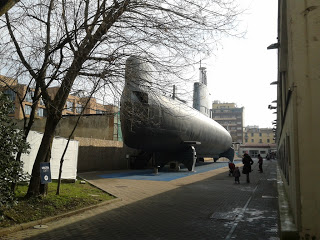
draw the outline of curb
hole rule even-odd
[[[58,215],[49,217],[42,219],[29,222],[25,223],[18,224],[13,226],[1,229],[0,230],[0,237],[6,235],[10,233],[27,229],[36,226],[34,225],[39,225],[53,221],[57,219],[62,218],[68,217],[81,213],[85,211],[104,206],[105,205],[111,204],[122,200],[121,198],[118,198],[110,200],[104,202],[93,205],[79,209]]]
[[[292,213],[291,213],[289,204],[284,187],[278,163],[277,165],[277,185],[278,197],[279,219],[280,220],[279,227],[279,235],[281,240],[290,240],[299,239],[299,233],[293,219]]]

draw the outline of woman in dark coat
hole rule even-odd
[[[243,158],[242,161],[244,165],[243,168],[243,174],[246,174],[247,178],[247,183],[250,183],[249,174],[251,171],[251,165],[254,163],[250,156],[246,153],[245,153]]]

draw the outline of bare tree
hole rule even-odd
[[[183,79],[183,73],[185,68],[194,64],[200,52],[202,56],[210,54],[217,44],[222,35],[236,35],[237,16],[240,12],[235,5],[233,0],[135,0],[99,0],[95,1],[83,0],[50,0],[34,1],[28,0],[20,2],[6,14],[5,19],[0,27],[2,32],[7,32],[10,38],[6,37],[1,38],[3,49],[6,49],[6,61],[0,61],[6,64],[5,68],[12,72],[16,69],[20,69],[21,76],[27,76],[32,78],[40,88],[47,111],[47,117],[44,135],[34,164],[27,196],[34,196],[42,193],[40,186],[40,162],[49,161],[50,148],[54,135],[55,129],[62,116],[62,112],[68,96],[73,89],[94,86],[96,81],[103,79],[103,86],[107,85],[111,92],[118,93],[124,83],[124,63],[127,57],[131,55],[143,56],[151,62],[158,72],[159,79],[153,86],[154,91],[166,89],[167,84]],[[47,89],[51,86],[60,86],[55,96],[50,96]],[[171,76],[163,78],[164,73]],[[88,82],[88,77],[93,80]]]
[[[66,146],[65,147],[62,155],[60,159],[60,165],[59,170],[58,183],[57,188],[56,195],[59,195],[60,193],[61,182],[62,176],[62,172],[64,160],[65,155],[68,149],[69,144],[72,137],[80,121],[80,120],[84,113],[84,111],[86,108],[86,107],[92,98],[93,95],[96,91],[97,86],[99,86],[100,81],[97,81],[95,85],[91,91],[90,95],[86,98],[86,101],[84,105],[81,110],[81,112],[78,116],[76,121],[68,137]]]

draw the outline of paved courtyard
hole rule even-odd
[[[279,218],[278,213],[276,161],[264,161],[264,173],[258,173],[258,165],[255,161],[251,175],[251,183],[245,183],[245,175],[240,177],[241,184],[234,184],[234,177],[229,177],[227,163],[213,163],[205,165],[206,170],[202,171],[200,167],[196,167],[196,173],[188,173],[183,170],[179,173],[182,177],[172,177],[174,173],[169,180],[163,172],[156,176],[152,172],[136,171],[95,172],[82,174],[80,176],[98,187],[118,197],[122,200],[65,218],[60,219],[47,223],[48,229],[28,229],[16,232],[3,237],[3,239],[44,239],[48,240],[73,239],[136,239],[164,240],[171,239],[231,239],[274,240],[278,239],[278,224]],[[239,161],[238,165],[243,166]]]

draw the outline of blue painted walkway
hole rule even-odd
[[[206,162],[204,163],[197,163],[195,169],[195,171],[193,172],[188,171],[187,168],[181,168],[179,172],[173,172],[168,170],[168,168],[164,168],[156,174],[155,174],[153,169],[137,170],[132,170],[125,172],[113,173],[101,175],[99,175],[99,177],[104,178],[110,178],[125,179],[138,180],[161,181],[170,181],[181,178],[189,176],[196,174],[205,172],[224,167],[228,166],[228,162],[215,162],[217,163],[211,162]],[[235,161],[235,163],[239,163],[241,161]]]

